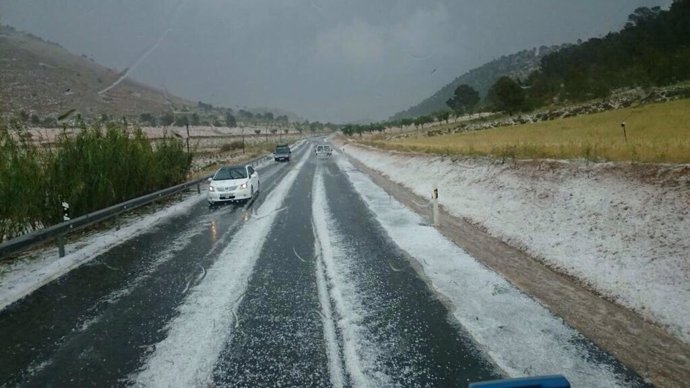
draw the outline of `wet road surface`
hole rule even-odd
[[[414,261],[391,240],[333,159],[315,157],[310,141],[295,150],[291,163],[271,164],[260,168],[261,192],[256,200],[244,206],[229,205],[211,208],[202,200],[187,213],[164,221],[154,228],[111,249],[0,312],[0,386],[459,386],[504,375],[485,353],[451,317],[447,308],[414,269]]]

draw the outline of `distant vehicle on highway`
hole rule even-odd
[[[330,146],[328,145],[317,145],[316,148],[315,153],[317,157],[322,156],[329,156],[329,158],[332,154],[332,150]]]
[[[277,161],[285,161],[289,162],[290,161],[291,151],[288,145],[286,144],[279,144],[281,145],[277,145],[274,154],[274,160]]]
[[[224,166],[217,170],[213,177],[208,180],[210,181],[207,197],[208,204],[212,206],[218,203],[225,202],[232,202],[249,201],[259,192],[260,182],[258,172],[249,164],[244,166]]]

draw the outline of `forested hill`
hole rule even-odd
[[[628,18],[628,22],[622,31],[611,33],[602,38],[593,38],[581,44],[565,48],[544,57],[541,61],[540,69],[531,74],[526,81],[528,88],[528,97],[533,105],[545,104],[555,99],[575,101],[607,96],[614,89],[628,87],[662,86],[690,79],[690,0],[675,0],[669,10],[663,10],[658,7],[651,8],[643,7],[637,8]]]
[[[541,59],[545,56],[558,50],[561,46],[542,47],[529,50],[524,50],[514,54],[501,57],[472,70],[460,76],[420,103],[406,110],[393,115],[390,119],[396,120],[426,115],[442,110],[447,110],[446,101],[452,96],[455,89],[462,84],[466,84],[478,91],[482,97],[486,95],[487,91],[498,78],[505,75],[513,77],[525,78],[532,72],[538,68]]]
[[[607,96],[615,89],[636,87],[663,86],[690,79],[690,0],[675,0],[668,11],[657,7],[638,7],[628,17],[628,21],[621,31],[610,33],[603,37],[590,39],[576,45],[569,45],[525,51],[490,62],[461,76],[421,103],[393,116],[391,120],[421,116],[448,109],[446,102],[459,85],[466,84],[478,91],[483,99],[494,83],[502,76],[507,76],[520,83],[522,90],[513,110],[527,110],[557,102],[578,102]]]

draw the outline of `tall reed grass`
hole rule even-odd
[[[23,233],[29,230],[39,228],[44,224],[43,214],[46,208],[46,167],[48,159],[46,154],[41,152],[32,142],[27,132],[18,127],[9,128],[4,125],[0,124],[0,241]]]
[[[56,146],[52,148],[37,147],[23,127],[0,125],[0,240],[14,237],[30,230],[50,225],[62,221],[61,202],[70,203],[71,217],[76,217],[138,196],[183,182],[186,178],[191,165],[192,156],[186,152],[182,142],[173,138],[165,138],[152,144],[139,128],[129,129],[122,124],[110,123],[82,128],[75,136],[65,132],[60,135]]]

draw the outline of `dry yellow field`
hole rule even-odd
[[[389,140],[373,140],[366,143],[380,148],[451,155],[488,155],[496,157],[525,159],[542,158],[567,159],[582,158],[598,161],[630,161],[664,163],[690,163],[690,98],[666,103],[653,104],[557,120],[457,134]],[[621,124],[626,121],[627,143],[625,140]]]

